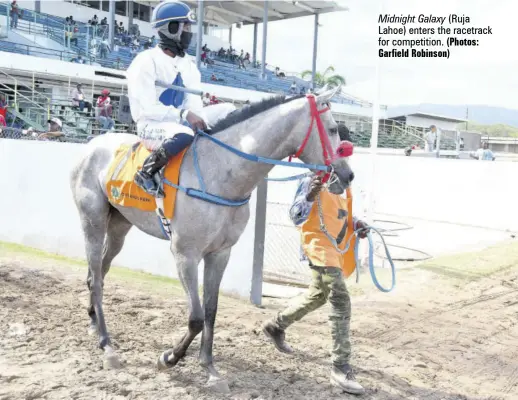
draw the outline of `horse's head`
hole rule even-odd
[[[333,117],[330,108],[330,100],[340,89],[340,87],[329,90],[325,90],[315,96],[308,95],[306,99],[300,100],[306,102],[305,111],[307,118],[301,118],[295,129],[299,148],[298,146],[295,156],[304,162],[310,164],[327,164],[331,166],[332,170],[329,181],[329,192],[336,194],[342,194],[350,185],[354,177],[354,175],[347,160],[352,153],[352,144],[348,142],[341,142],[338,132],[338,126]]]

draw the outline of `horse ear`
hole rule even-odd
[[[324,104],[329,102],[336,94],[340,92],[341,88],[342,87],[336,87],[329,90],[327,90],[318,95],[316,100],[318,104]]]

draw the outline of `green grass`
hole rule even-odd
[[[80,259],[67,257],[22,245],[0,241],[0,255],[5,257],[19,255],[34,258],[38,258],[55,261],[63,264],[72,265],[86,269],[87,265],[86,261]],[[112,266],[109,273],[111,275],[127,281],[142,281],[157,284],[165,284],[169,287],[172,285],[180,289],[182,288],[181,283],[176,279],[151,274],[146,272],[133,270],[127,268]]]
[[[474,252],[463,253],[440,257],[426,261],[416,266],[415,268],[427,270],[451,278],[470,281],[478,279],[518,267],[518,241],[507,241],[480,251]]]

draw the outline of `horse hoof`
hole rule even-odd
[[[223,394],[228,394],[230,393],[230,389],[227,380],[224,379],[211,376],[208,381],[207,384],[207,388],[215,392]]]
[[[170,350],[162,353],[159,358],[157,362],[157,367],[159,371],[163,371],[169,369],[173,367],[178,363],[179,359],[179,358],[175,357],[172,351]]]
[[[113,351],[109,351],[105,352],[105,354],[103,362],[103,368],[106,369],[117,369],[121,367],[122,365],[119,356],[112,350]]]
[[[91,324],[88,329],[88,335],[91,336],[96,335],[98,332],[98,328],[96,324]]]

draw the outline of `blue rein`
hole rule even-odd
[[[268,158],[249,154],[239,150],[200,130],[197,130],[192,144],[194,164],[195,169],[199,184],[200,189],[188,188],[175,184],[164,178],[161,180],[166,184],[184,192],[189,196],[212,203],[217,205],[233,207],[243,206],[249,202],[250,196],[246,198],[238,200],[227,199],[220,196],[211,194],[207,192],[200,168],[197,147],[197,143],[201,137],[205,137],[217,145],[227,150],[240,157],[252,162],[274,165],[280,165],[295,168],[299,168],[315,170],[326,172],[330,172],[330,167],[325,165],[300,163],[295,163]],[[287,178],[267,179],[270,180],[285,181],[299,179],[307,174],[303,174]]]

